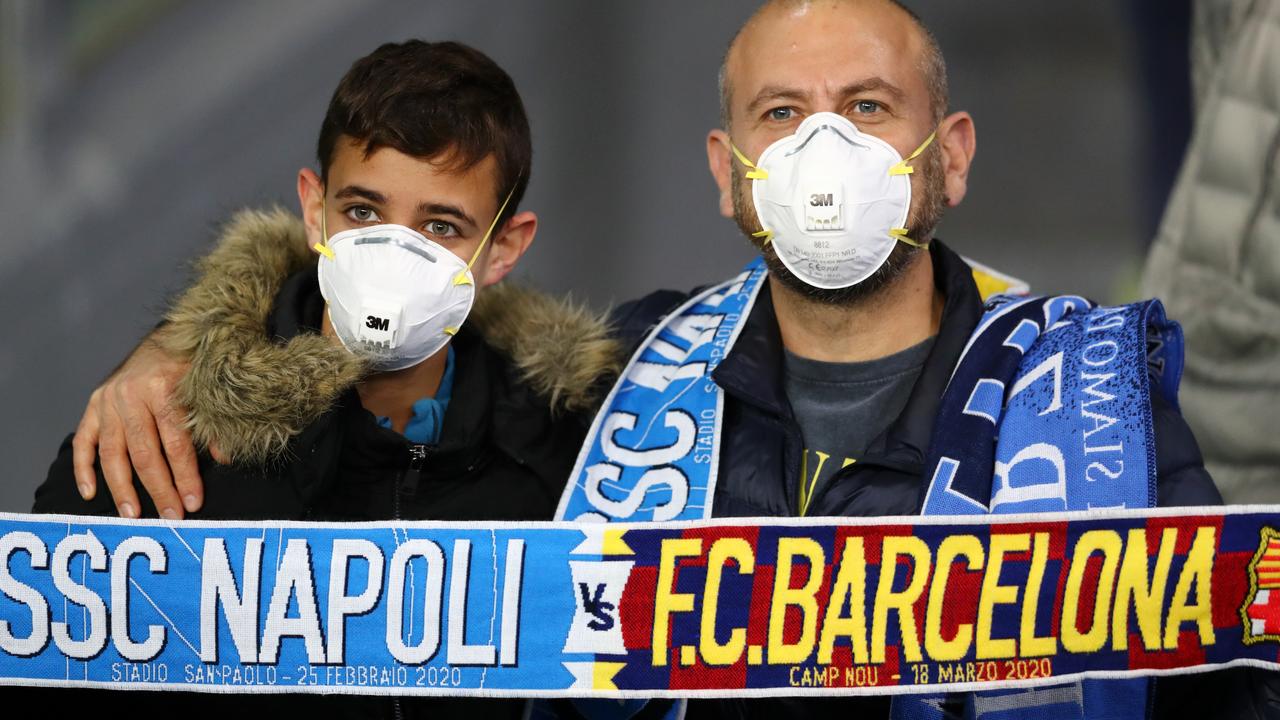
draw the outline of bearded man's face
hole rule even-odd
[[[865,280],[844,288],[826,289],[813,286],[796,277],[782,262],[771,245],[765,245],[760,238],[752,236],[763,229],[751,198],[750,182],[736,162],[733,166],[733,208],[735,221],[740,229],[762,253],[770,274],[794,292],[822,304],[844,306],[856,304],[873,295],[902,275],[921,248],[899,242],[881,267]],[[935,143],[930,145],[915,164],[912,199],[907,221],[908,237],[923,242],[930,239],[945,210],[945,182],[941,148]]]

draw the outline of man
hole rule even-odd
[[[918,21],[893,2],[773,2],[760,9],[737,34],[726,55],[721,76],[722,128],[708,134],[709,165],[720,192],[720,210],[761,248],[769,276],[731,348],[712,375],[724,396],[713,514],[720,516],[914,515],[920,513],[934,465],[927,464],[944,391],[983,311],[973,269],[951,250],[930,238],[944,208],[962,202],[975,146],[974,121],[964,112],[947,114],[945,65],[934,41]],[[905,236],[929,247],[928,251],[900,241],[883,264],[861,282],[831,289],[822,277],[797,277],[801,262],[779,257],[776,222],[762,223],[759,182],[777,181],[777,168],[767,168],[768,178],[752,178],[770,146],[788,138],[819,112],[849,118],[857,130],[884,141],[914,166]],[[1192,435],[1170,402],[1153,390],[1151,396],[1158,484],[1155,501],[1164,506],[1220,504],[1221,500],[1201,462]],[[813,703],[779,699],[714,703],[714,715],[766,717],[820,713]],[[1170,691],[1156,694],[1158,715],[1178,714],[1195,695],[1183,689],[1208,682],[1200,678],[1160,684]],[[637,304],[624,324],[644,328],[685,298],[657,294]],[[887,698],[832,702],[831,711],[882,717],[890,711]],[[801,131],[791,149],[816,137]],[[707,712],[694,701],[690,712]]]
[[[385,45],[356,62],[338,85],[320,129],[317,171],[304,167],[297,176],[302,221],[282,211],[240,213],[227,227],[217,248],[200,266],[200,279],[170,313],[155,345],[193,361],[178,390],[190,410],[190,429],[203,446],[216,446],[226,466],[201,453],[192,461],[205,480],[205,500],[192,517],[360,521],[384,519],[513,520],[551,517],[580,442],[593,381],[608,375],[615,353],[602,325],[580,311],[529,291],[493,286],[512,270],[535,238],[537,216],[517,208],[528,181],[531,155],[529,124],[511,78],[486,56],[461,44],[412,42]],[[229,712],[241,705],[297,712],[302,705],[330,714],[520,716],[520,700],[455,701],[450,699],[213,697],[143,693],[125,700],[109,696],[93,702],[186,707],[197,714]],[[36,495],[37,512],[176,516],[162,500],[152,504],[118,487],[85,501],[72,490],[73,450],[68,440]]]
[[[935,43],[915,18],[892,2],[775,2],[764,5],[741,30],[728,51],[722,73],[723,128],[711,132],[707,141],[710,166],[720,191],[720,210],[762,245],[768,275],[729,352],[711,375],[723,396],[718,469],[711,512],[716,516],[902,515],[920,512],[927,487],[926,463],[943,393],[983,311],[974,271],[958,255],[930,238],[943,209],[962,201],[975,148],[974,123],[966,113],[947,114],[945,69]],[[806,120],[822,114],[823,128],[858,136],[859,148],[884,144],[909,168],[910,201],[902,206],[906,221],[887,254],[857,282],[840,284],[814,275],[843,272],[839,262],[814,270],[780,256],[757,212],[756,188],[769,146],[796,136]],[[1192,438],[1171,403],[1151,393],[1159,504],[1215,504],[1221,501],[1201,464]],[[114,437],[109,447],[126,474],[118,416],[143,416],[142,429],[155,422],[137,403],[111,399],[133,384],[127,375],[99,391],[83,425],[83,456],[91,458],[95,437]],[[693,702],[691,714],[736,716],[811,715],[829,708],[847,715],[855,705],[869,717],[885,716],[889,702],[875,698],[826,704],[780,700]],[[633,342],[688,296],[667,291],[624,307],[616,319],[617,331]],[[131,434],[148,447],[158,446],[155,432]],[[157,492],[178,502],[172,483],[160,482]],[[182,373],[170,358],[161,376]],[[165,444],[170,457],[182,457],[182,446]],[[152,463],[148,471],[167,481],[166,470]],[[164,406],[163,396],[151,396],[152,407]],[[182,495],[193,485],[180,476]]]

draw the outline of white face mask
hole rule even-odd
[[[849,287],[865,280],[884,264],[898,241],[921,246],[906,236],[905,224],[911,203],[910,160],[917,158],[934,139],[933,134],[905,160],[885,141],[859,131],[848,119],[835,113],[821,112],[807,117],[793,133],[768,146],[754,165],[734,146],[733,151],[750,170],[753,203],[763,230],[755,235],[771,242],[779,259],[795,276],[814,287],[830,289]]]
[[[349,351],[368,357],[378,371],[391,371],[411,367],[434,355],[458,332],[473,306],[476,286],[471,268],[489,239],[510,198],[510,193],[469,262],[465,262],[447,249],[408,227],[388,224],[353,229],[335,234],[327,243],[312,246],[321,255],[318,268],[319,287],[328,307],[329,318],[338,338]],[[327,237],[327,226],[322,218],[322,235]]]
[[[438,352],[461,326],[473,305],[475,284],[466,263],[445,248],[407,227],[388,224],[349,230],[333,235],[326,247],[331,255],[323,255],[319,262],[318,275],[321,292],[328,305],[329,318],[340,341],[350,352],[368,356],[378,370],[396,370],[410,367]]]

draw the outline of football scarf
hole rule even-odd
[[[643,341],[606,398],[589,431],[557,511],[556,519],[600,522],[689,520],[710,517],[718,466],[724,396],[711,374],[731,349],[767,277],[764,262],[758,257],[736,277],[697,294],[660,321]]]
[[[202,691],[601,697],[824,696],[1016,689],[1023,695],[1060,696],[1042,687],[1085,678],[1131,678],[1244,665],[1280,669],[1280,507],[1114,510],[1048,514],[669,522],[656,524],[464,523],[275,523],[130,521],[59,516],[0,515],[0,683]]]
[[[1155,506],[1156,468],[1150,392],[1158,392],[1174,407],[1182,360],[1181,330],[1167,319],[1158,300],[1119,307],[1097,307],[1076,296],[1048,297],[993,297],[965,349],[943,397],[926,466],[929,481],[922,507],[927,516],[1151,507]],[[1146,680],[1075,683],[1038,693],[993,692],[962,698],[967,718],[999,718],[1033,713],[1044,720],[1076,720],[1086,718],[1138,718],[1146,716],[1150,690]],[[933,697],[896,700],[893,715],[897,719],[940,720],[958,700]]]

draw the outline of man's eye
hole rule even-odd
[[[880,103],[869,100],[861,100],[856,102],[854,108],[857,113],[862,114],[873,114],[881,109]]]
[[[782,122],[788,121],[794,117],[794,110],[789,107],[779,107],[769,110],[768,115],[769,119],[772,120]]]
[[[347,216],[353,221],[359,223],[379,222],[380,218],[372,208],[365,206],[354,206],[346,211]]]
[[[454,226],[448,222],[437,220],[427,222],[424,228],[429,234],[442,237],[450,237],[458,235],[458,232]]]

